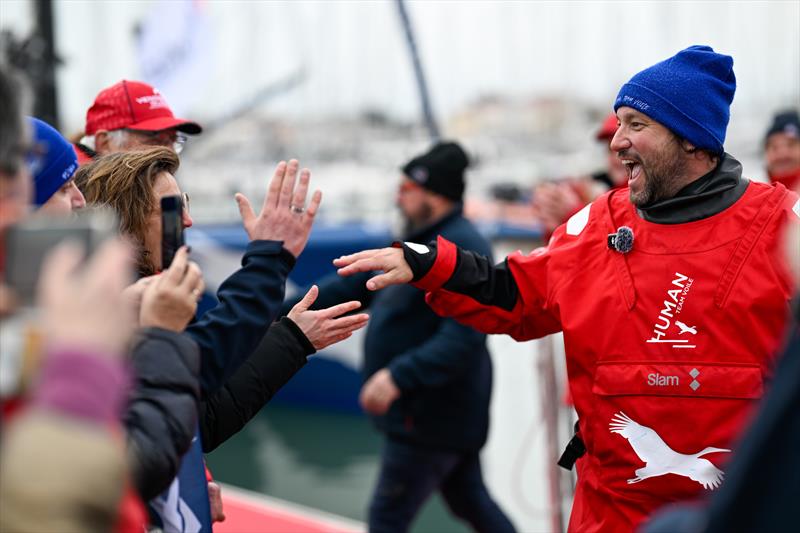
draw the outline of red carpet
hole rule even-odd
[[[366,531],[365,525],[356,521],[293,504],[227,485],[222,488],[223,504],[226,520],[214,524],[214,533],[353,533]]]

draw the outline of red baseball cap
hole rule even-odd
[[[142,82],[123,80],[100,92],[87,112],[85,134],[93,135],[100,130],[114,130],[122,128],[145,131],[159,131],[171,128],[190,134],[198,134],[202,132],[201,126],[194,122],[175,117],[163,96],[154,87]]]
[[[612,139],[616,132],[618,128],[617,122],[617,118],[615,113],[610,113],[604,120],[600,128],[596,134],[596,139],[599,141]]]

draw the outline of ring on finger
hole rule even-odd
[[[305,212],[305,208],[300,206],[292,205],[290,207],[290,211],[293,213],[297,214],[301,214]]]

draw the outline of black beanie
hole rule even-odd
[[[796,110],[786,110],[775,115],[772,123],[766,133],[764,139],[765,143],[772,134],[779,133],[785,133],[794,137],[800,137],[800,116]]]
[[[417,156],[403,166],[402,171],[408,178],[429,190],[455,201],[461,201],[465,187],[464,172],[469,165],[469,158],[459,144],[451,142],[440,142],[433,146],[427,153]]]

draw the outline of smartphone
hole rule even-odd
[[[87,208],[74,215],[62,217],[35,215],[9,228],[6,241],[6,260],[5,281],[12,289],[22,304],[32,304],[35,299],[35,294],[43,260],[56,245],[66,240],[74,241],[83,246],[87,258],[106,240],[118,233],[118,225],[116,217],[111,210],[104,208]]]
[[[175,254],[180,247],[185,244],[182,219],[183,207],[183,201],[182,197],[178,195],[170,196],[162,197],[160,202],[162,214],[162,262],[161,271],[166,270],[170,266]]]

